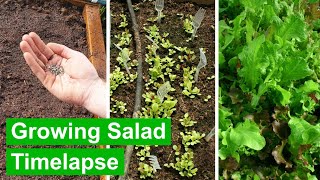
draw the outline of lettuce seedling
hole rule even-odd
[[[145,107],[143,108],[142,109],[141,117],[148,118],[156,118],[163,117],[161,118],[171,117],[172,113],[176,110],[175,105],[177,104],[177,100],[172,100],[173,98],[168,95],[167,95],[165,100],[161,103],[159,96],[158,96],[153,92],[148,92],[142,95],[145,100]]]
[[[169,56],[171,56],[175,54],[177,52],[173,49],[168,49],[169,51]]]
[[[212,97],[213,96],[209,95],[203,100],[206,102],[208,102]]]
[[[156,42],[160,40],[161,38],[159,31],[159,28],[155,25],[151,26],[147,27],[149,28],[144,27],[144,29],[155,42],[156,40]]]
[[[131,51],[127,48],[123,48],[123,49],[118,46],[119,45],[114,44],[121,52],[120,51],[118,58],[117,56],[117,61],[122,65],[124,66],[128,74],[130,74],[130,73],[127,62],[130,60],[130,55],[131,55],[133,51]]]
[[[113,91],[115,91],[119,85],[124,84],[128,82],[125,77],[124,72],[121,72],[120,67],[117,67],[110,75],[110,95],[112,95]]]
[[[184,118],[179,120],[182,126],[186,127],[184,128],[190,127],[197,123],[196,121],[193,121],[189,115],[189,113],[186,113],[184,116]]]
[[[126,30],[120,34],[116,35],[115,34],[115,38],[119,40],[119,43],[118,41],[117,46],[121,47],[125,45],[128,46],[129,46],[132,39],[132,35],[130,33],[128,29],[124,29]]]
[[[139,164],[138,170],[140,173],[140,177],[141,179],[152,178],[153,176],[154,171],[152,167],[149,165],[145,163],[141,162]]]
[[[139,147],[141,147],[143,148],[139,150],[136,154],[139,158],[140,161],[144,161],[146,158],[150,156],[150,148],[151,150],[150,146],[136,146],[135,149],[139,149]]]
[[[128,22],[126,16],[124,14],[120,14],[121,19],[122,17],[122,22],[120,23],[119,28],[123,27],[124,28],[128,26]]]
[[[117,113],[123,114],[127,111],[126,106],[127,104],[122,101],[114,100],[116,99],[111,98],[111,101],[114,103],[116,103],[112,106],[111,111],[111,112],[116,114]]]
[[[207,77],[207,80],[213,80],[215,77],[215,75],[214,75]]]
[[[203,134],[200,134],[200,133],[193,130],[194,131],[183,133],[185,132],[180,132],[180,134],[182,137],[182,144],[186,146],[185,147],[193,146],[199,143],[200,143],[200,139],[201,139],[205,136],[204,132]]]
[[[163,39],[161,41],[161,46],[166,49],[173,48],[174,46],[175,45],[169,42],[171,41]]]
[[[193,16],[192,15],[188,15],[190,16],[188,17],[184,20],[184,28],[185,32],[189,33],[187,34],[192,34],[193,32],[193,24],[192,26]]]
[[[170,74],[169,73],[169,78],[171,82],[174,82],[177,76],[178,75]]]
[[[179,175],[183,177],[192,177],[197,174],[195,173],[199,170],[198,169],[194,167],[194,161],[193,163],[194,153],[190,150],[186,152],[180,157],[176,157],[176,163],[174,163],[164,164],[165,167],[171,167],[176,170],[179,171]],[[177,149],[178,148],[174,149],[177,150]],[[173,146],[176,147],[178,146]],[[179,154],[178,152],[177,154]]]
[[[200,89],[196,88],[198,87],[193,88],[193,78],[192,74],[195,72],[195,68],[190,69],[190,67],[186,67],[188,68],[183,68],[184,73],[183,74],[183,83],[180,84],[180,86],[184,87],[184,90],[181,92],[185,95],[191,98],[195,98],[195,95],[201,95],[200,93]]]
[[[165,32],[162,34],[163,39],[164,38],[165,38],[169,36],[169,33]]]
[[[157,169],[161,169],[161,168],[157,160],[157,157],[150,154],[150,151],[151,147],[149,146],[135,146],[135,149],[139,151],[135,154],[137,155],[140,162],[139,161],[139,166],[138,170],[140,173],[140,178],[144,179],[148,177],[153,177],[153,176]],[[148,164],[147,164],[144,162],[148,157],[151,164],[151,166]],[[138,150],[138,149],[142,147],[142,149]]]
[[[133,74],[126,74],[126,80],[130,82],[133,82],[137,77],[137,73]]]
[[[178,56],[178,60],[179,59],[181,63],[185,62],[185,60],[189,62],[192,62],[196,57],[194,51],[193,51],[190,49],[186,47],[182,47],[174,46],[175,49],[184,54]]]

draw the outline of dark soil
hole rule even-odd
[[[49,93],[32,73],[30,69],[25,62],[19,47],[19,44],[23,35],[30,32],[36,32],[46,43],[53,42],[63,44],[71,48],[87,54],[87,50],[85,26],[82,16],[82,12],[81,8],[54,0],[18,0],[14,1],[8,0],[0,0],[0,96],[0,140],[1,144],[0,153],[0,179],[98,179],[98,177],[58,177],[54,176],[46,177],[5,177],[5,129],[6,127],[5,118],[14,117],[75,117],[92,117],[92,115],[85,109],[62,102]]]
[[[206,55],[208,63],[206,67],[201,69],[198,82],[194,85],[199,88],[202,95],[194,99],[191,99],[182,94],[182,88],[178,85],[182,82],[183,70],[175,71],[177,75],[177,79],[172,85],[177,90],[169,94],[173,96],[178,100],[176,112],[172,116],[172,144],[181,145],[181,138],[179,134],[182,130],[179,120],[187,111],[194,120],[198,122],[194,127],[197,132],[208,134],[214,126],[214,80],[206,80],[207,77],[214,75],[214,31],[210,26],[214,25],[214,6],[202,6],[206,11],[205,19],[202,22],[201,26],[198,30],[197,37],[194,42],[189,43],[185,41],[190,36],[183,30],[183,20],[176,15],[179,13],[186,15],[195,15],[197,11],[201,6],[191,3],[177,3],[171,0],[166,0],[163,12],[166,16],[158,26],[161,34],[164,32],[170,33],[167,39],[177,46],[185,46],[191,48],[196,54],[197,58],[190,66],[197,66],[199,59],[199,48],[206,48]],[[203,140],[194,149],[195,156],[194,161],[195,165],[198,169],[197,175],[190,179],[214,179],[214,151],[215,147],[213,137],[209,143]],[[167,168],[162,165],[166,163],[174,162],[174,152],[171,146],[152,147],[151,154],[156,155],[162,168],[156,172],[154,179],[184,179],[176,171],[171,168]],[[154,2],[144,2],[134,1],[134,8],[140,8],[136,13],[136,17],[139,25],[141,38],[143,49],[143,54],[145,54],[145,46],[151,43],[145,37],[145,32],[142,28],[154,24],[146,21],[148,18],[157,16],[154,7]],[[123,29],[118,28],[121,21],[120,14],[125,14],[129,22],[129,27],[133,36],[132,27],[130,21],[131,19],[125,2],[121,1],[112,1],[110,6],[112,15],[111,42],[112,44],[118,41],[114,36],[122,32]],[[111,114],[111,117],[132,117],[135,93],[135,82],[127,84],[121,85],[113,94],[112,98],[126,102],[128,111],[123,115],[117,114]],[[132,179],[139,179],[138,168],[138,159],[134,151],[130,166],[129,177]],[[119,50],[112,46],[111,51],[111,72],[115,69],[115,65],[119,66],[116,60]],[[148,64],[144,62],[144,77],[148,77]],[[206,104],[203,99],[209,94],[213,97]],[[132,41],[130,49],[134,51],[135,47],[134,41]],[[135,59],[133,52],[131,59]],[[163,56],[160,51],[160,56]]]

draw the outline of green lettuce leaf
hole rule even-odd
[[[250,89],[254,89],[256,86],[261,80],[261,68],[263,68],[262,59],[263,55],[260,50],[262,45],[265,41],[265,37],[264,35],[260,35],[260,36],[256,38],[247,45],[249,46],[244,47],[243,51],[239,54],[239,58],[243,67],[239,72],[239,75],[244,78],[245,83]]]
[[[320,127],[309,124],[306,120],[300,118],[294,117],[292,117],[288,123],[291,130],[291,133],[288,139],[288,143],[292,146],[290,148],[293,154],[298,154],[298,151],[301,145],[305,145],[309,144],[311,145],[319,142],[320,140]]]
[[[252,149],[256,150],[260,150],[265,146],[266,142],[264,137],[260,134],[260,130],[258,126],[255,122],[248,120],[247,120],[243,123],[238,123],[237,127],[233,129],[231,129],[230,135],[230,139],[236,144],[239,146],[246,146]]]

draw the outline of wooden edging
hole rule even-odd
[[[91,3],[85,0],[62,0],[77,6],[83,7],[83,13],[84,21],[86,25],[86,32],[88,48],[88,57],[91,62],[97,70],[100,77],[105,79],[106,77],[106,50],[104,40],[105,39],[103,34],[101,21],[100,16],[100,5],[95,3]]]
[[[88,48],[89,52],[88,57],[96,69],[97,69],[99,76],[105,79],[106,77],[106,56],[104,40],[105,39],[103,34],[101,21],[100,16],[100,6],[98,5],[86,4],[84,7],[83,11],[83,15],[86,25],[86,29]]]

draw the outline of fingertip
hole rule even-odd
[[[55,43],[50,42],[46,44],[48,45],[46,46],[51,46]]]
[[[23,46],[23,45],[25,42],[23,39],[20,43],[20,47]]]
[[[28,39],[28,34],[26,34],[22,36],[22,40],[26,41],[27,37]]]
[[[23,40],[23,41],[20,42],[20,48],[24,53],[26,51],[25,47],[26,48],[28,44],[27,42]]]
[[[37,41],[41,40],[40,36],[34,32],[30,32],[29,35],[31,38],[36,40]]]
[[[35,32],[31,32],[28,34],[32,37],[37,37],[38,36]]]

